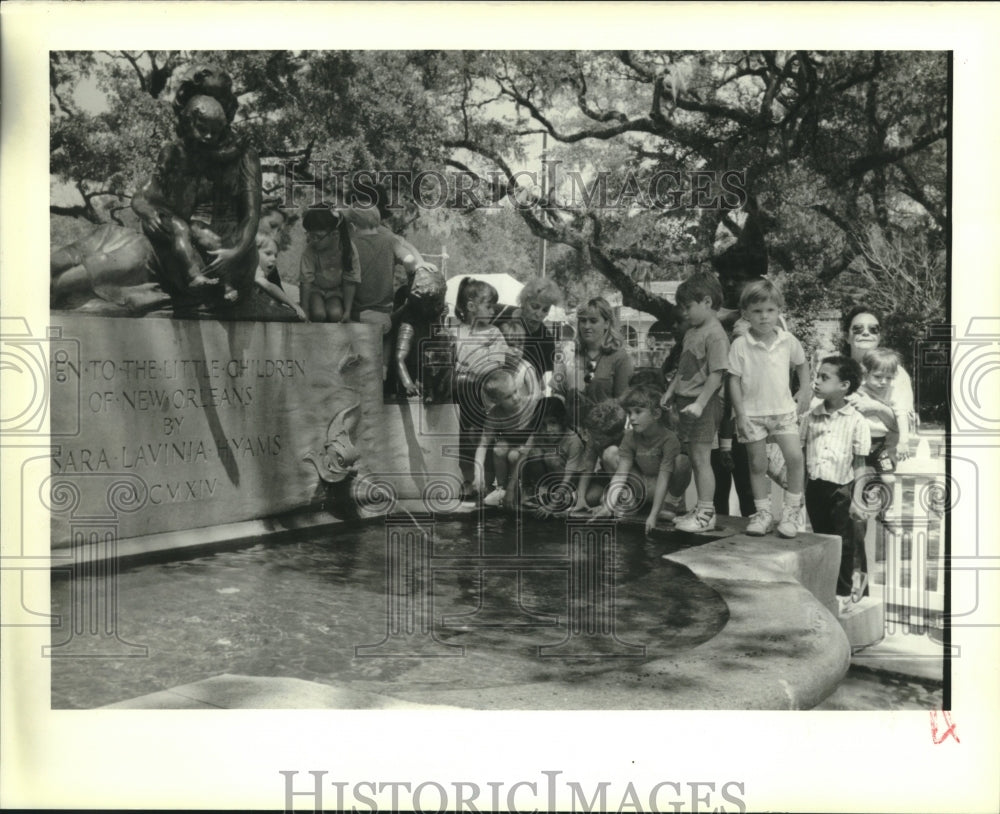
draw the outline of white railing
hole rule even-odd
[[[883,566],[883,599],[887,633],[894,633],[897,625],[902,625],[905,632],[922,633],[929,627],[941,627],[945,607],[945,548],[943,511],[947,504],[945,460],[940,456],[932,457],[927,438],[921,438],[915,456],[899,463],[896,473],[887,485],[888,506],[869,528],[875,536],[876,563]]]

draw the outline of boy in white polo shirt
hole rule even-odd
[[[729,360],[729,387],[739,440],[746,445],[749,461],[751,485],[756,510],[749,523],[746,533],[757,536],[768,534],[773,524],[767,465],[766,443],[769,436],[779,446],[788,468],[788,485],[781,519],[776,526],[781,537],[793,538],[797,535],[802,504],[802,487],[804,480],[803,456],[799,440],[798,416],[809,408],[809,366],[800,342],[777,323],[785,301],[773,282],[763,279],[746,286],[741,294],[740,307],[750,325],[748,332],[732,341]],[[790,372],[793,367],[798,375],[799,391],[794,400],[790,391]]]

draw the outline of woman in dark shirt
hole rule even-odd
[[[543,323],[552,306],[562,303],[562,294],[552,279],[535,277],[528,280],[518,295],[518,306],[503,306],[493,321],[500,328],[509,346],[522,348],[523,358],[533,366],[542,382],[546,373],[553,370],[556,347],[556,333]]]

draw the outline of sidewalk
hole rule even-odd
[[[860,650],[852,655],[852,666],[875,672],[911,678],[926,683],[931,681],[940,686],[944,681],[944,667],[945,647],[940,641],[940,631],[933,631],[935,639],[931,635],[931,630],[927,629],[922,633],[910,632],[907,626],[889,621],[885,623],[886,632],[881,641]],[[882,585],[872,585],[871,599],[882,604]]]

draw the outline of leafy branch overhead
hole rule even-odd
[[[635,51],[595,52],[326,51],[181,52],[51,52],[50,57],[51,171],[69,193],[52,210],[100,222],[122,209],[173,127],[168,103],[178,79],[194,61],[216,61],[233,75],[241,104],[236,126],[255,142],[265,160],[282,161],[297,182],[339,171],[460,171],[477,182],[478,195],[458,208],[471,218],[475,209],[511,204],[532,234],[565,246],[622,292],[624,303],[663,316],[670,306],[638,285],[638,277],[671,278],[711,261],[718,269],[761,260],[787,273],[809,273],[828,283],[860,265],[872,268],[871,235],[875,229],[886,245],[905,245],[907,235],[921,234],[933,251],[947,230],[948,63],[945,53],[790,51],[729,52]],[[558,170],[548,187],[525,183],[523,169],[537,167],[542,133]],[[695,205],[692,178],[720,179],[727,173],[739,178],[740,195],[720,194],[719,181],[705,181],[708,206]],[[428,219],[404,184],[397,228]],[[655,195],[665,187],[676,194],[669,206]],[[266,192],[279,199],[284,185],[277,178]],[[747,254],[720,255],[732,241]]]

